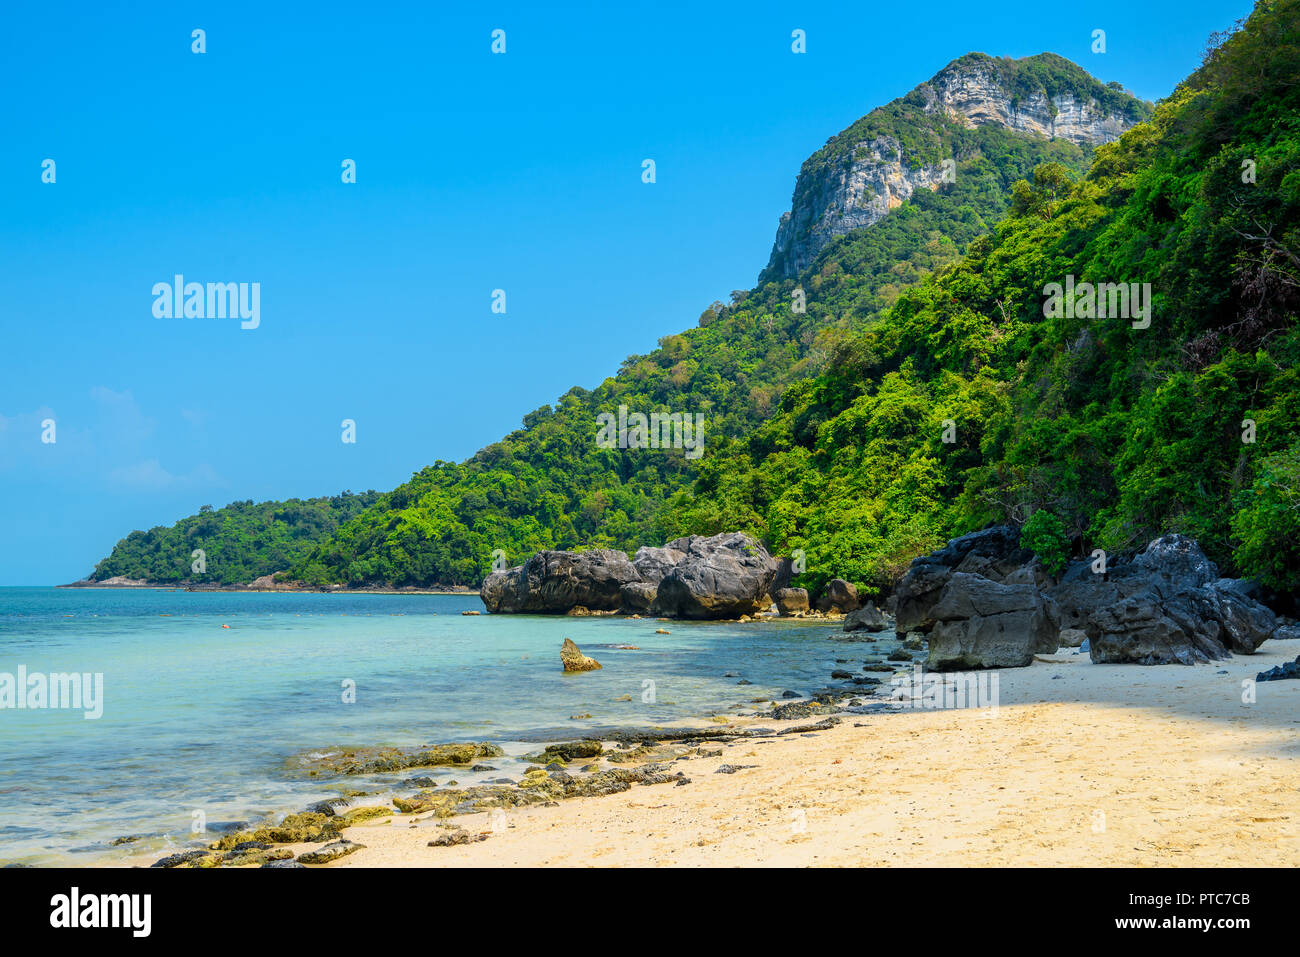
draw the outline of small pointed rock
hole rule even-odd
[[[601,665],[595,660],[582,654],[577,645],[570,638],[565,638],[561,652],[563,668],[565,672],[581,672],[601,669]]]

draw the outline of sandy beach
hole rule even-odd
[[[637,786],[625,792],[497,813],[460,816],[443,825],[433,817],[402,815],[349,827],[345,837],[366,847],[327,866],[337,867],[416,866],[1074,866],[1292,866],[1300,855],[1300,681],[1259,682],[1254,703],[1243,702],[1243,679],[1300,655],[1300,640],[1269,642],[1255,655],[1197,667],[1097,665],[1067,649],[1024,668],[1001,671],[998,708],[848,715],[827,732],[708,744],[722,755],[673,762],[691,783]],[[448,847],[426,846],[448,826],[490,834],[483,842]],[[722,764],[747,765],[733,774],[716,773]]]

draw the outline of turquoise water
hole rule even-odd
[[[791,622],[740,625],[603,618],[461,615],[462,610],[483,608],[477,596],[188,593],[180,590],[87,590],[0,587],[0,673],[103,672],[103,716],[95,721],[74,710],[0,710],[0,860],[50,864],[102,863],[125,858],[132,850],[108,846],[115,837],[144,834],[134,853],[193,845],[194,812],[204,814],[209,834],[237,823],[295,811],[347,788],[384,792],[394,778],[306,779],[286,769],[287,757],[342,745],[410,745],[469,740],[499,743],[511,757],[490,760],[494,773],[420,769],[407,774],[466,783],[519,774],[521,756],[542,741],[566,740],[617,727],[637,727],[753,708],[751,698],[824,687],[837,658],[860,659],[864,648],[846,646],[836,628]],[[564,676],[558,650],[566,636],[604,665],[602,671]],[[355,703],[343,703],[345,681],[355,682]],[[643,702],[644,681],[654,681],[654,702]]]

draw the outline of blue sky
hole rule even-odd
[[[522,415],[578,384],[590,388],[663,336],[691,326],[708,302],[754,284],[804,158],[863,113],[905,92],[969,50],[1016,57],[1053,50],[1153,101],[1198,65],[1206,36],[1249,12],[1247,1],[1025,6],[1021,5],[808,3],[649,4],[317,5],[310,13],[275,10],[273,4],[137,4],[123,10],[54,3],[6,7],[0,32],[0,486],[0,584],[51,584],[81,578],[129,530],[171,523],[202,505],[393,487],[435,459],[460,460],[518,425]],[[151,287],[179,273],[196,282],[261,282],[261,326],[243,331],[236,320],[155,319]],[[357,443],[340,442],[342,419],[357,421]],[[790,52],[793,29],[807,31],[807,54]],[[506,30],[506,54],[492,55],[490,33]],[[644,158],[656,160],[657,183],[640,182]],[[207,53],[191,53],[193,29],[206,30]],[[1092,30],[1106,30],[1107,52],[1091,53]],[[40,442],[44,418],[56,420],[56,443]],[[506,314],[491,313],[491,293],[506,290]],[[339,179],[345,158],[357,162],[356,184]],[[56,183],[40,182],[44,159],[56,160]]]

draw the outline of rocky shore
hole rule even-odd
[[[1072,560],[1055,575],[1019,543],[1019,531],[1012,526],[996,526],[954,539],[935,552],[918,557],[889,592],[883,608],[860,598],[855,585],[832,578],[813,602],[805,589],[792,586],[792,561],[773,557],[762,544],[741,533],[686,537],[659,547],[641,547],[631,560],[618,550],[541,551],[519,566],[487,576],[479,592],[490,614],[624,614],[700,620],[747,620],[766,617],[843,617],[845,631],[894,631],[918,649],[927,648],[927,666],[935,670],[1020,667],[1063,646],[1085,647],[1096,663],[1190,664],[1220,661],[1233,654],[1251,654],[1269,637],[1298,637],[1295,597],[1271,592],[1247,580],[1224,578],[1194,540],[1178,534],[1164,535],[1135,553]]]
[[[886,736],[891,722],[927,709],[946,714],[968,730],[1009,702],[993,697],[949,711],[900,692],[932,673],[1010,669],[1026,675],[1018,696],[1025,705],[1061,700],[1075,720],[1099,721],[1090,709],[1100,702],[1139,723],[1153,720],[1132,702],[1174,694],[1176,707],[1223,717],[1241,700],[1239,681],[1300,678],[1300,635],[1289,598],[1221,575],[1193,539],[1165,535],[1132,554],[1072,561],[1055,575],[1021,545],[1015,528],[998,526],[958,538],[915,560],[879,607],[848,582],[833,578],[815,598],[791,585],[791,563],[772,557],[760,544],[741,534],[683,538],[629,557],[618,551],[544,552],[483,582],[483,599],[492,613],[613,614],[706,620],[813,616],[838,626],[844,650],[820,688],[787,690],[775,700],[760,696],[734,714],[715,716],[711,725],[606,730],[593,737],[549,743],[534,752],[510,758],[493,742],[465,742],[413,748],[339,748],[313,752],[290,761],[288,772],[334,782],[341,795],[280,818],[240,824],[202,847],[177,851],[149,863],[155,867],[297,867],[383,861],[367,855],[370,841],[382,837],[386,855],[394,853],[393,829],[433,828],[418,837],[419,848],[452,849],[487,843],[508,833],[509,816],[647,787],[698,788],[701,770],[728,777],[771,766],[765,744],[846,734],[846,723]],[[1173,677],[1188,670],[1115,668],[1131,664],[1220,664],[1248,654],[1274,664],[1270,671],[1193,669],[1197,678]],[[577,676],[603,667],[566,638],[557,665]],[[1223,701],[1177,700],[1191,682],[1217,690]],[[1270,714],[1300,692],[1300,683],[1286,682],[1270,695]],[[1049,682],[1066,677],[1082,683],[1090,695],[1060,694]],[[472,783],[433,779],[427,769],[459,769]],[[1203,730],[1178,719],[1164,729],[1199,736]],[[790,774],[807,773],[797,752],[784,765]],[[408,837],[401,843],[404,864],[417,850]],[[1257,654],[1267,640],[1277,643],[1277,654]],[[337,785],[351,777],[367,783],[361,789]],[[748,683],[741,672],[727,672],[740,686]],[[727,753],[755,760],[717,760]],[[1103,766],[1111,759],[1093,742]]]
[[[590,612],[615,612],[701,620],[738,619],[768,610],[774,602],[769,593],[781,568],[762,544],[741,533],[679,538],[661,547],[641,547],[630,562],[624,553],[616,550],[570,551],[544,551],[531,556],[523,565],[488,575],[479,592],[489,612],[563,614]]]
[[[193,592],[257,593],[266,592],[403,595],[408,594],[451,595],[467,595],[476,593],[469,586],[459,585],[422,587],[412,586],[393,587],[381,585],[347,586],[342,585],[318,586],[297,582],[277,582],[269,574],[248,583],[224,584],[177,582],[154,582],[142,579],[130,579],[119,576],[99,581],[85,580],[54,586],[58,588],[79,589],[137,589],[182,590]]]
[[[631,729],[542,746],[518,759],[523,771],[468,785],[433,781],[432,770],[462,777],[477,767],[491,772],[508,760],[494,743],[473,742],[417,748],[334,749],[302,755],[292,764],[295,773],[342,776],[391,775],[391,800],[360,788],[279,819],[243,824],[196,848],[132,859],[143,867],[215,867],[609,865],[1023,865],[1027,859],[1041,865],[1289,865],[1300,837],[1292,810],[1300,769],[1293,745],[1300,682],[1270,683],[1248,704],[1240,685],[1254,673],[1250,662],[1233,658],[1214,668],[1133,668],[1094,663],[1078,649],[1064,649],[1004,674],[998,707],[953,710],[884,702],[881,692],[812,695],[699,726]],[[1281,666],[1300,653],[1300,639],[1284,637],[1254,659]]]
[[[942,549],[914,560],[892,595],[898,632],[924,634],[928,642],[931,669],[1023,667],[1037,654],[1051,653],[1061,646],[1085,646],[1094,664],[1197,664],[1224,660],[1234,654],[1252,655],[1268,638],[1298,638],[1293,597],[1272,593],[1246,580],[1223,578],[1194,540],[1177,534],[1159,537],[1134,554],[1069,562],[1059,575],[1051,575],[1033,554],[1021,548],[1015,529],[1002,525],[956,539]]]

